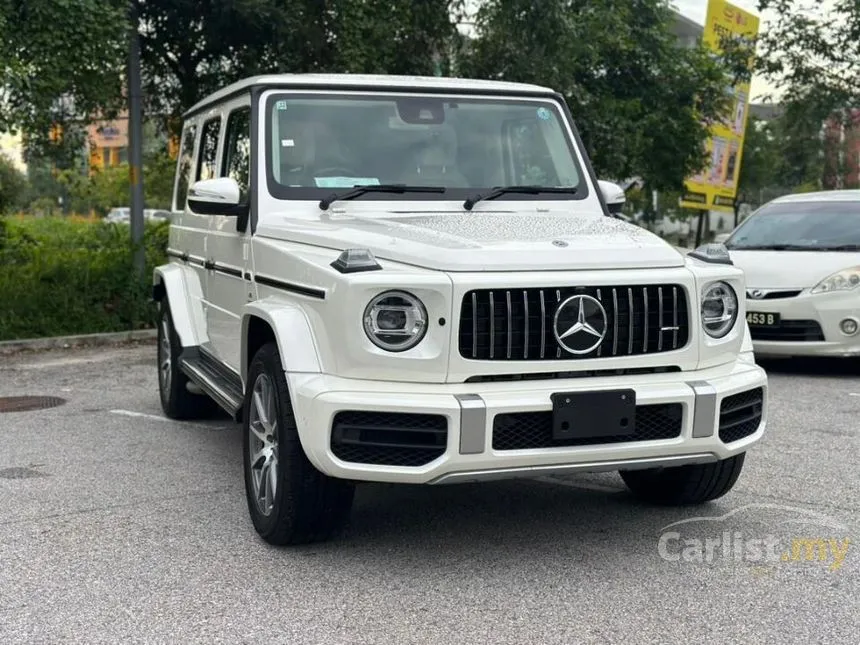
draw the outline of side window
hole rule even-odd
[[[211,179],[217,176],[216,162],[221,121],[219,116],[204,123],[201,133],[201,142],[196,179],[197,181]]]
[[[227,123],[225,149],[222,167],[221,176],[231,177],[236,180],[240,188],[242,202],[246,200],[249,187],[250,169],[250,118],[251,112],[250,107],[240,107],[230,113]]]
[[[544,135],[536,122],[526,121],[520,121],[509,125],[508,134],[512,167],[514,173],[513,184],[532,185],[558,185],[558,178],[555,165],[549,152]]]
[[[173,211],[183,210],[185,206],[193,160],[195,141],[195,137],[197,129],[195,125],[190,125],[185,127],[178,157],[176,185],[173,203]]]

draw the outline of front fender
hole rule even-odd
[[[264,299],[247,304],[243,307],[241,331],[242,344],[241,349],[241,376],[243,384],[247,384],[247,369],[251,358],[248,354],[249,341],[248,335],[251,319],[257,318],[267,323],[273,332],[285,371],[295,373],[323,373],[317,342],[307,315],[298,303],[286,303],[281,300]]]
[[[194,269],[177,264],[168,264],[155,267],[153,275],[154,298],[167,298],[174,327],[183,347],[190,347],[202,345],[208,342],[205,318],[202,306],[203,295],[199,277]]]

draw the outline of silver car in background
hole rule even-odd
[[[790,195],[778,198],[764,205],[738,226],[725,243],[733,260],[746,274],[746,313],[756,354],[776,356],[860,356],[860,190],[841,190]]]

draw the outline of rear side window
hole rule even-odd
[[[227,123],[225,149],[221,175],[233,178],[239,185],[241,193],[241,201],[246,201],[248,192],[250,172],[250,107],[241,107],[230,113]]]
[[[190,125],[185,128],[182,139],[177,166],[177,172],[176,185],[173,203],[173,211],[182,210],[185,206],[193,160],[196,131],[197,129],[195,125]]]
[[[220,118],[216,118],[208,121],[203,125],[201,136],[201,145],[197,173],[196,177],[197,181],[211,179],[217,176],[217,170],[216,166],[218,143],[221,125]]]

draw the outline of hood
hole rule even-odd
[[[568,212],[459,212],[387,213],[383,215],[345,214],[327,214],[317,221],[291,220],[273,217],[257,228],[260,235],[342,250],[348,248],[369,248],[377,258],[438,270],[467,272],[472,271],[569,270],[600,268],[631,269],[676,267],[684,265],[684,257],[674,248],[657,236],[635,225],[604,216],[572,214]]]
[[[770,289],[799,289],[810,288],[829,276],[841,270],[860,265],[860,253],[853,252],[817,251],[804,251],[730,250],[730,255],[735,265],[744,271],[747,288]]]

